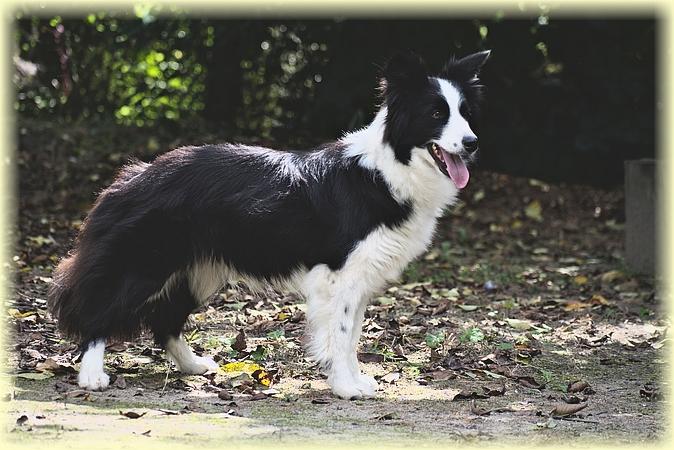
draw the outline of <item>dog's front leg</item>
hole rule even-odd
[[[356,348],[362,325],[367,300],[366,291],[352,284],[340,282],[327,268],[317,268],[305,284],[307,299],[307,318],[310,341],[308,349],[312,358],[319,363],[328,376],[328,382],[334,394],[345,399],[369,397],[374,395],[377,385],[374,379],[361,373],[358,366]]]

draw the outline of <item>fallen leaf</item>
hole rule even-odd
[[[285,321],[291,318],[292,316],[292,315],[285,312],[279,312],[276,317],[276,320],[281,321]]]
[[[267,399],[268,397],[269,396],[262,392],[255,392],[255,393],[251,395],[252,396],[247,399],[250,401],[254,401]]]
[[[145,412],[144,412],[140,414],[133,411],[122,412],[120,409],[119,414],[131,419],[137,419],[144,416],[147,413]]]
[[[384,360],[384,356],[380,354],[374,353],[358,353],[358,360],[361,362],[367,363],[378,362],[383,362]]]
[[[122,352],[127,350],[128,349],[128,345],[124,342],[115,342],[108,345],[106,347],[106,351],[115,352]]]
[[[480,308],[480,306],[478,305],[461,304],[457,304],[456,306],[464,311],[471,312],[469,311],[474,311]]]
[[[462,389],[459,393],[454,396],[454,400],[469,399],[484,399],[489,397],[489,395],[479,391],[475,389]]]
[[[8,314],[12,317],[18,319],[24,319],[33,316],[37,315],[37,311],[30,311],[22,312],[17,309],[13,308],[9,308],[11,309],[8,309]]]
[[[585,402],[588,398],[587,396],[583,396],[582,398],[575,395],[570,395],[572,396],[562,396],[562,400],[566,403],[573,404],[577,404]]]
[[[540,203],[538,200],[534,200],[526,206],[524,211],[526,216],[531,219],[541,222],[543,220],[542,213],[542,208]]]
[[[456,374],[453,371],[449,370],[436,370],[436,371],[429,373],[433,380],[439,381],[452,379],[456,378]]]
[[[587,277],[583,275],[578,275],[573,278],[573,282],[577,285],[583,285],[588,283],[588,277]]]
[[[555,417],[566,417],[576,413],[583,409],[587,407],[587,403],[572,404],[564,403],[558,403],[550,413],[550,416]]]
[[[272,381],[270,374],[265,370],[263,369],[259,369],[254,371],[251,375],[254,380],[260,384],[264,386],[268,387],[271,385]]]
[[[609,284],[617,280],[624,278],[625,274],[622,272],[618,270],[612,270],[607,272],[606,272],[601,275],[600,278],[602,284]]]
[[[380,380],[386,383],[393,384],[401,378],[401,373],[396,371],[387,374],[381,377]]]
[[[489,396],[500,396],[504,395],[506,388],[505,389],[505,384],[492,384],[488,385],[482,386],[484,393],[485,394]]]
[[[218,398],[220,398],[222,400],[231,400],[233,399],[233,395],[224,389],[218,392]]]
[[[582,310],[590,308],[593,306],[587,303],[576,301],[570,301],[565,304],[563,308],[565,312],[566,311],[569,312]]]
[[[539,390],[543,388],[543,385],[537,382],[533,377],[528,376],[524,376],[522,377],[518,377],[516,381],[520,384],[526,387]]]
[[[54,376],[54,373],[47,371],[43,371],[45,372],[37,373],[31,372],[14,374],[17,377],[26,379],[39,380],[44,380],[50,378]]]
[[[591,298],[590,300],[592,303],[601,305],[606,306],[610,305],[610,303],[606,298],[599,294],[594,294]]]
[[[567,391],[568,393],[572,393],[581,392],[590,387],[590,385],[585,381],[577,381],[570,383],[567,387]]]
[[[42,372],[47,371],[57,374],[73,373],[76,372],[75,368],[69,364],[63,364],[56,361],[52,358],[47,358],[46,360],[36,365],[36,369]]]
[[[241,361],[239,362],[233,362],[225,364],[220,368],[226,373],[230,373],[241,372],[249,374],[249,375],[258,370],[263,368],[258,364],[246,361]]]
[[[246,342],[246,338],[245,334],[243,330],[241,330],[237,335],[234,342],[232,343],[231,348],[239,352],[241,352],[245,350],[247,346]]]
[[[505,320],[508,324],[511,327],[518,330],[523,331],[531,329],[533,325],[530,321],[521,319],[516,319],[506,318]]]
[[[91,391],[86,390],[82,389],[75,389],[77,390],[73,390],[65,392],[63,396],[66,398],[77,398],[81,397],[85,399],[85,400],[89,398],[91,395]]]

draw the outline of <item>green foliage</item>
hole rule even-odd
[[[285,330],[281,329],[276,329],[278,330],[274,330],[267,333],[267,338],[273,340],[279,340],[284,337],[285,337]]]
[[[257,134],[265,138],[271,138],[273,130],[293,121],[296,113],[290,106],[299,101],[312,102],[316,84],[322,82],[322,74],[313,72],[324,68],[327,62],[327,44],[308,41],[301,36],[307,25],[296,23],[289,26],[282,24],[270,26],[264,39],[260,44],[261,51],[253,58],[241,60],[243,82],[242,101],[244,106],[236,121],[237,129]]]
[[[464,330],[459,337],[459,341],[462,343],[477,343],[481,342],[485,339],[485,335],[479,328],[475,327],[471,327]]]
[[[18,17],[16,37],[19,51],[15,58],[28,67],[36,60],[38,70],[33,75],[18,70],[14,80],[17,90],[15,109],[28,115],[59,114],[74,118],[96,116],[114,116],[120,124],[141,126],[155,124],[159,121],[174,120],[197,115],[204,109],[204,83],[205,71],[200,59],[201,31],[192,36],[193,23],[188,20],[179,18],[157,22],[150,19],[149,10],[136,10],[135,17],[125,13],[89,13],[81,19],[55,17],[48,19],[36,17]]]
[[[428,347],[432,349],[436,349],[443,345],[446,339],[445,331],[441,330],[431,331],[426,334],[425,338],[425,342]]]
[[[622,178],[622,159],[653,156],[655,113],[655,22],[652,18],[609,20],[567,20],[549,11],[527,18],[505,20],[505,13],[497,11],[478,20],[457,19],[373,20],[344,19],[322,20],[195,18],[172,6],[137,5],[131,9],[112,12],[89,12],[79,15],[42,17],[19,12],[15,14],[14,55],[15,109],[24,116],[53,119],[113,119],[124,125],[147,126],[186,124],[202,121],[216,125],[223,135],[243,136],[301,146],[321,142],[368,123],[379,101],[374,94],[385,58],[402,49],[412,48],[424,56],[431,71],[436,72],[447,58],[487,48],[494,50],[482,76],[489,89],[488,102],[480,121],[483,147],[500,150],[480,154],[483,167],[524,174],[535,169],[539,178],[584,179],[595,184],[608,175]],[[466,231],[458,227],[453,238],[466,244]],[[555,164],[547,164],[547,155],[554,155]],[[604,167],[600,174],[594,167]]]

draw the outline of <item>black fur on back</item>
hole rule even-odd
[[[354,157],[347,157],[341,144],[331,144],[312,152],[284,152],[233,145],[212,145],[180,148],[160,156],[152,163],[133,162],[122,169],[112,184],[100,194],[81,229],[73,251],[57,267],[49,297],[51,311],[66,335],[84,342],[107,337],[129,338],[148,326],[160,343],[167,334],[178,334],[187,315],[199,304],[189,289],[187,269],[197,261],[216,260],[231,265],[240,273],[262,279],[286,277],[295,270],[325,264],[334,269],[340,268],[353,247],[371,231],[381,225],[395,227],[411,214],[411,205],[396,202],[379,173],[363,168]],[[269,155],[284,159],[288,164],[270,162]]]

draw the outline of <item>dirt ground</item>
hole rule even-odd
[[[401,280],[374,299],[368,309],[359,356],[365,370],[379,380],[380,388],[375,399],[347,401],[332,397],[323,378],[302,354],[304,306],[294,295],[281,292],[252,296],[242,286],[230,286],[194,317],[185,335],[198,352],[213,356],[221,365],[217,373],[181,377],[147,336],[136,342],[109,342],[106,366],[113,383],[106,392],[86,392],[77,388],[78,346],[61,338],[46,310],[46,294],[54,265],[67,250],[96,192],[109,181],[116,167],[132,154],[148,159],[151,154],[183,143],[223,140],[217,135],[175,137],[169,133],[126,133],[114,128],[21,122],[18,159],[20,192],[18,223],[9,236],[16,244],[9,280],[15,294],[5,300],[6,366],[3,376],[9,387],[3,393],[6,438],[13,442],[47,444],[56,440],[75,448],[90,447],[92,442],[134,445],[151,441],[192,446],[318,443],[322,445],[371,444],[396,446],[459,443],[521,444],[654,443],[668,436],[668,384],[662,377],[669,344],[669,325],[654,278],[631,274],[623,262],[623,192],[563,185],[476,171],[458,203],[446,213],[432,248],[406,271]],[[104,141],[108,149],[95,151]]]

